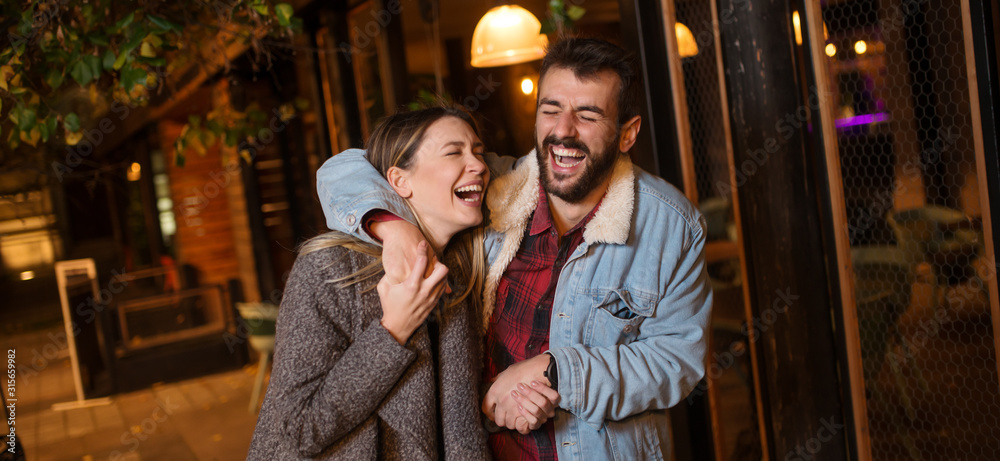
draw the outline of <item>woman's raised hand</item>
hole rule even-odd
[[[400,344],[405,344],[414,331],[420,326],[437,303],[446,286],[445,278],[449,269],[439,262],[433,262],[433,270],[427,278],[423,277],[429,264],[426,254],[427,241],[422,241],[418,246],[418,254],[406,279],[399,283],[394,283],[385,275],[377,285],[383,313],[381,324]]]

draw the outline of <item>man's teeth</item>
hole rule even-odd
[[[578,151],[562,148],[553,147],[552,149],[553,153],[557,156],[564,157],[584,157],[583,153]]]
[[[556,164],[561,167],[568,168],[577,165],[585,155],[581,152],[574,150],[553,147],[552,150]],[[576,159],[571,161],[571,163],[563,162],[568,159]]]

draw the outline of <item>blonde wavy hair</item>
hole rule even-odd
[[[418,110],[398,113],[384,118],[374,129],[366,144],[368,161],[385,177],[392,166],[407,170],[412,167],[416,153],[422,142],[429,126],[443,117],[455,117],[467,123],[478,137],[480,133],[478,125],[470,114],[463,109],[451,106],[438,106]],[[449,280],[454,291],[446,300],[445,306],[449,308],[469,299],[477,308],[481,305],[481,296],[486,269],[483,245],[483,228],[482,224],[459,233],[452,238],[441,261],[449,270]],[[374,288],[377,282],[374,278],[383,272],[382,248],[342,232],[330,231],[304,242],[300,249],[302,255],[332,247],[339,246],[374,257],[375,261],[356,272],[333,281],[341,287],[347,287],[366,282],[371,283],[362,290],[368,291]],[[423,233],[428,234],[417,217],[418,225]]]

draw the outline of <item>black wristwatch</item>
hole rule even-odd
[[[558,390],[558,376],[557,369],[556,360],[553,355],[549,354],[550,360],[547,369],[543,372],[543,376],[547,378],[550,383],[550,388]]]

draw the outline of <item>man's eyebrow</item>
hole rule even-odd
[[[586,111],[595,113],[602,116],[606,115],[604,110],[597,106],[589,105],[584,105],[586,106],[575,107],[574,110],[576,112]],[[563,107],[559,101],[544,98],[540,100],[539,105],[550,105],[559,108]]]
[[[589,106],[581,106],[576,108],[575,110],[579,112],[580,111],[587,111],[596,113],[604,117],[605,113],[600,107],[587,105]]]
[[[546,98],[542,98],[539,103],[539,105],[551,105],[560,108],[562,108],[562,104],[560,102]]]

